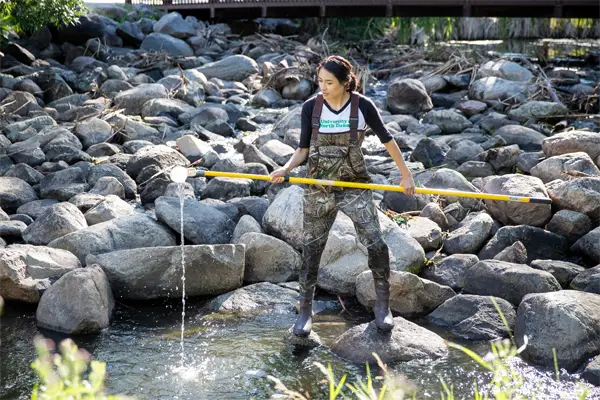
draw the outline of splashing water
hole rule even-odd
[[[184,228],[184,215],[183,211],[184,207],[184,185],[182,182],[178,182],[178,187],[180,206],[180,228],[181,236],[180,240],[181,242],[180,246],[181,254],[182,278],[182,308],[181,331],[180,341],[181,355],[181,369],[184,370],[185,363],[184,344],[185,315],[186,302],[185,283],[185,269]]]

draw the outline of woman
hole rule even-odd
[[[318,68],[318,82],[321,93],[305,102],[302,111],[301,133],[299,146],[289,161],[284,166],[270,173],[270,180],[275,183],[283,182],[286,175],[308,157],[308,178],[338,180],[370,183],[371,179],[367,171],[361,147],[367,125],[375,132],[402,173],[401,185],[407,194],[414,194],[414,182],[410,171],[405,164],[397,144],[385,127],[376,106],[369,99],[355,92],[357,88],[357,79],[349,62],[340,56],[331,56],[324,60]],[[300,310],[292,332],[298,336],[308,336],[312,328],[312,304],[321,256],[331,227],[339,209],[352,219],[360,241],[368,250],[368,263],[373,275],[376,294],[376,302],[374,307],[375,321],[378,328],[389,332],[395,324],[389,307],[389,278],[390,272],[388,247],[383,238],[377,213],[370,190],[310,185],[305,190],[303,201],[304,209],[303,262],[300,273]]]

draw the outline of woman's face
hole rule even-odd
[[[345,87],[345,82],[341,82],[330,72],[324,68],[321,68],[318,74],[318,82],[320,90],[323,94],[324,98],[338,98],[343,96],[344,92],[346,92]]]

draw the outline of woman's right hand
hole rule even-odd
[[[281,183],[284,181],[284,177],[288,174],[288,171],[283,167],[282,167],[270,173],[270,181],[274,183]]]

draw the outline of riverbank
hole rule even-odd
[[[571,384],[582,372],[588,381],[598,384],[598,369],[592,361],[600,352],[594,338],[600,334],[599,266],[600,130],[597,89],[600,77],[584,58],[578,68],[564,68],[564,61],[512,54],[500,57],[449,47],[410,47],[385,37],[348,45],[314,38],[284,37],[270,33],[236,36],[226,24],[211,25],[173,13],[153,22],[140,10],[111,11],[113,17],[83,16],[80,24],[65,31],[42,30],[3,49],[0,105],[3,109],[0,142],[0,295],[7,301],[2,323],[2,360],[19,358],[20,363],[3,364],[2,387],[13,398],[25,398],[32,379],[25,371],[32,357],[31,336],[38,332],[54,338],[73,336],[97,358],[109,362],[109,390],[142,396],[193,398],[200,392],[214,398],[263,398],[272,393],[264,372],[283,378],[288,387],[316,390],[316,372],[282,340],[295,316],[302,222],[302,186],[221,178],[189,178],[182,188],[169,179],[170,168],[192,164],[211,170],[267,174],[288,160],[298,142],[300,105],[317,91],[313,75],[320,58],[335,51],[354,61],[365,93],[374,100],[421,187],[551,198],[553,205],[483,201],[386,192],[375,195],[392,265],[392,308],[398,321],[397,334],[380,344],[380,356],[418,383],[421,397],[436,394],[438,373],[454,381],[458,396],[468,394],[474,377],[485,382],[486,374],[444,346],[444,337],[477,347],[508,335],[488,296],[496,298],[520,346],[530,338],[519,369],[549,397],[575,390]],[[322,260],[315,331],[324,343],[306,356],[360,373],[371,353],[357,351],[356,341],[381,340],[355,331],[368,322],[374,295],[365,253],[348,218],[340,213],[332,229]],[[398,184],[399,175],[383,146],[368,131],[363,147],[369,171],[377,183]],[[205,378],[187,382],[170,369],[179,365],[181,345],[185,364]],[[564,384],[553,383],[545,374],[553,369],[552,347],[565,374]],[[186,272],[186,323],[181,327],[182,265]],[[305,165],[292,172],[304,177]]]

